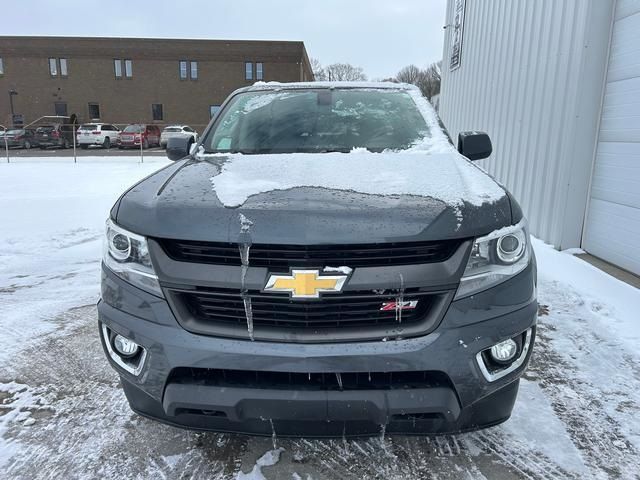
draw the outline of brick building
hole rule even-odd
[[[27,124],[44,115],[76,115],[81,122],[97,120],[117,124],[136,122],[164,124],[186,123],[201,131],[217,108],[234,89],[260,81],[305,81],[314,79],[303,42],[152,39],[127,38],[31,37],[0,36],[0,124],[11,123],[11,100],[15,114],[21,114]]]

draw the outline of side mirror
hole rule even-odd
[[[492,152],[492,144],[488,135],[484,132],[470,131],[460,132],[458,136],[458,151],[467,158],[472,161],[486,158],[490,156]]]
[[[166,154],[169,159],[175,161],[179,160],[189,155],[190,144],[193,140],[191,138],[177,137],[172,137],[168,139],[166,150]]]

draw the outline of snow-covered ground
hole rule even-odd
[[[511,420],[496,428],[470,434],[429,438],[393,437],[343,441],[276,440],[238,436],[188,432],[157,424],[134,415],[128,408],[115,373],[108,366],[97,339],[95,302],[99,292],[99,267],[103,226],[111,205],[125,188],[168,162],[161,158],[116,158],[84,157],[78,165],[65,158],[25,159],[12,165],[0,164],[0,420],[0,478],[92,478],[96,477],[153,478],[314,478],[637,478],[640,471],[640,319],[640,291],[616,280],[570,254],[558,252],[540,242],[534,242],[538,259],[540,311],[538,341]]]

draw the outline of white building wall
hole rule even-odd
[[[578,247],[580,243],[596,142],[606,68],[610,33],[615,0],[466,0],[465,18],[460,68],[450,72],[449,65],[453,28],[445,30],[440,114],[455,143],[460,130],[484,130],[490,135],[494,148],[493,156],[479,163],[506,186],[519,201],[529,220],[532,233],[559,248]],[[447,25],[452,24],[455,0],[448,0]]]
[[[640,276],[640,253],[638,249],[640,242],[640,0],[618,0],[613,27],[608,70],[589,204],[583,241],[583,249]]]

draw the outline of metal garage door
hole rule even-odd
[[[583,244],[583,248],[590,253],[636,274],[640,274],[640,0],[618,0],[616,8],[604,101]]]

